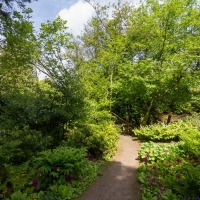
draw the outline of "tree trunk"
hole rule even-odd
[[[151,109],[153,104],[154,99],[154,97],[151,101],[146,113],[144,117],[141,121],[141,125],[144,126],[146,126],[149,118]]]

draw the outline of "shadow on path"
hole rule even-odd
[[[137,176],[137,168],[139,165],[138,161],[136,160],[137,156],[137,152],[140,146],[138,141],[133,141],[131,137],[127,136],[120,136],[118,146],[118,150],[112,161],[108,162],[105,166],[103,166],[101,170],[103,173],[103,175],[97,178],[92,184],[80,197],[76,198],[76,200],[141,200],[141,196],[140,187]]]

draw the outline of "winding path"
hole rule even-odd
[[[103,176],[97,178],[92,184],[80,197],[76,198],[76,200],[141,200],[141,195],[140,188],[137,177],[137,169],[139,165],[137,158],[137,153],[140,147],[140,143],[136,140],[129,136],[120,135],[119,138],[118,149],[113,159],[102,168]]]

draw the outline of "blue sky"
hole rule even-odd
[[[41,23],[43,23],[47,21],[48,20],[54,20],[58,15],[69,22],[67,24],[69,28],[69,31],[75,35],[76,35],[80,34],[82,29],[83,29],[83,24],[86,24],[88,20],[92,19],[91,18],[94,14],[95,13],[92,7],[87,3],[83,0],[37,0],[39,1],[34,1],[26,6],[32,8],[33,11],[32,16],[32,21],[34,21],[34,25],[37,31],[39,28]],[[97,0],[103,4],[107,3],[110,1],[108,0]],[[140,2],[139,1],[139,0],[130,0],[134,3]],[[113,2],[118,2],[115,0],[110,0]]]
[[[58,14],[62,9],[68,8],[78,2],[76,1],[78,0],[40,0],[36,1],[32,1],[32,3],[28,3],[27,6],[28,7],[32,8],[33,11],[32,16],[32,20],[33,20],[36,27],[37,28],[39,28],[40,24],[47,21],[48,20],[54,20]]]
[[[41,23],[45,23],[48,20],[52,21],[53,20],[59,15],[62,19],[67,20],[67,26],[70,28],[68,29],[74,36],[81,34],[81,30],[84,28],[84,24],[86,24],[91,18],[95,14],[94,10],[91,5],[90,5],[83,0],[37,0],[39,1],[34,1],[26,6],[32,8],[33,11],[32,16],[32,21],[34,22],[34,26],[37,32],[38,29],[39,31],[40,25]],[[99,2],[104,5],[105,4],[111,1],[113,3],[118,1],[116,0],[94,0],[95,2]],[[39,73],[39,79],[44,79],[45,75],[43,73]],[[134,3],[134,4],[139,2],[139,0],[128,0],[130,1]]]

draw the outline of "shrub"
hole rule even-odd
[[[180,137],[185,143],[185,147],[189,153],[192,153],[196,155],[196,156],[200,156],[200,132],[197,128],[190,124],[188,124],[188,126],[184,131],[183,129],[183,134],[180,135]]]
[[[196,156],[200,156],[200,145],[199,147],[200,141],[200,136],[199,123],[197,122],[200,122],[198,115],[194,115],[196,116],[186,118],[184,121],[180,121],[176,123],[168,125],[162,124],[158,124],[150,126],[144,127],[139,128],[141,129],[135,129],[134,131],[135,135],[137,135],[139,139],[143,139],[155,141],[164,141],[177,138],[184,141],[185,149],[189,152],[195,154]]]
[[[25,188],[29,188],[29,193],[33,191],[33,188],[30,188],[31,186],[31,182],[37,171],[37,170],[36,166],[33,166],[30,160],[20,165],[16,166],[5,164],[1,170],[2,173],[0,179],[1,177],[0,183],[1,181],[0,190],[3,195],[8,197],[13,192],[17,192],[18,190],[22,190]]]
[[[5,163],[10,164],[20,164],[30,159],[34,156],[39,152],[47,148],[47,147],[51,142],[52,141],[51,137],[43,137],[40,131],[31,130],[28,126],[24,126],[21,130],[17,127],[16,127],[11,130],[3,130],[1,131],[0,144],[0,165]]]
[[[187,121],[178,121],[178,122],[171,124],[167,125],[163,124],[157,124],[149,126],[139,128],[134,130],[135,135],[140,139],[155,141],[165,141],[181,139],[186,140],[184,139],[187,135],[191,135],[193,131],[194,132],[197,133],[193,135],[194,139],[197,139],[198,135],[198,130],[191,122]]]
[[[135,135],[140,139],[156,141],[164,141],[168,140],[177,139],[181,133],[182,128],[183,124],[181,121],[176,123],[167,125],[163,124],[158,124],[142,127],[141,127],[138,129],[133,130]]]
[[[105,159],[107,160],[111,158],[116,150],[117,146],[118,136],[118,131],[115,126],[106,122],[103,123],[99,125],[93,124],[87,124],[78,129],[75,129],[67,134],[67,145],[79,147],[86,147],[91,154],[95,157],[102,156],[104,160]]]
[[[38,179],[39,189],[44,189],[48,186],[57,185],[69,185],[76,186],[76,181],[80,185],[84,188],[85,182],[89,183],[93,181],[96,175],[97,171],[96,162],[91,162],[87,157],[87,149],[83,148],[78,149],[70,147],[58,147],[52,151],[50,150],[45,151],[41,152],[41,157],[35,158],[34,162],[36,162],[39,169],[39,171],[42,176],[35,177],[35,179]],[[79,191],[81,189],[78,187]]]
[[[17,167],[15,166],[7,166],[7,179],[2,189],[4,195],[13,199],[19,199],[23,197],[29,199],[42,199],[40,200],[48,199],[47,197],[52,195],[56,198],[53,199],[71,199],[81,194],[84,189],[94,180],[97,175],[97,170],[100,163],[96,160],[92,160],[88,158],[87,154],[87,150],[83,148],[78,149],[69,147],[62,147],[57,148],[53,150],[48,150],[40,152],[40,157],[35,158],[31,161],[28,161],[22,165]]]
[[[153,163],[151,162],[155,162],[158,160],[162,160],[162,161],[166,160],[169,156],[169,151],[170,153],[170,157],[174,157],[174,158],[178,156],[184,157],[184,155],[185,151],[183,150],[184,144],[183,142],[168,144],[159,144],[152,142],[147,142],[142,144],[139,153],[138,151],[138,156],[140,160],[146,163],[146,162]]]
[[[194,126],[195,127],[200,131],[200,114],[196,113],[192,113],[194,114],[190,116],[187,116],[186,119],[185,117],[183,121],[187,123],[188,125],[188,123]]]

